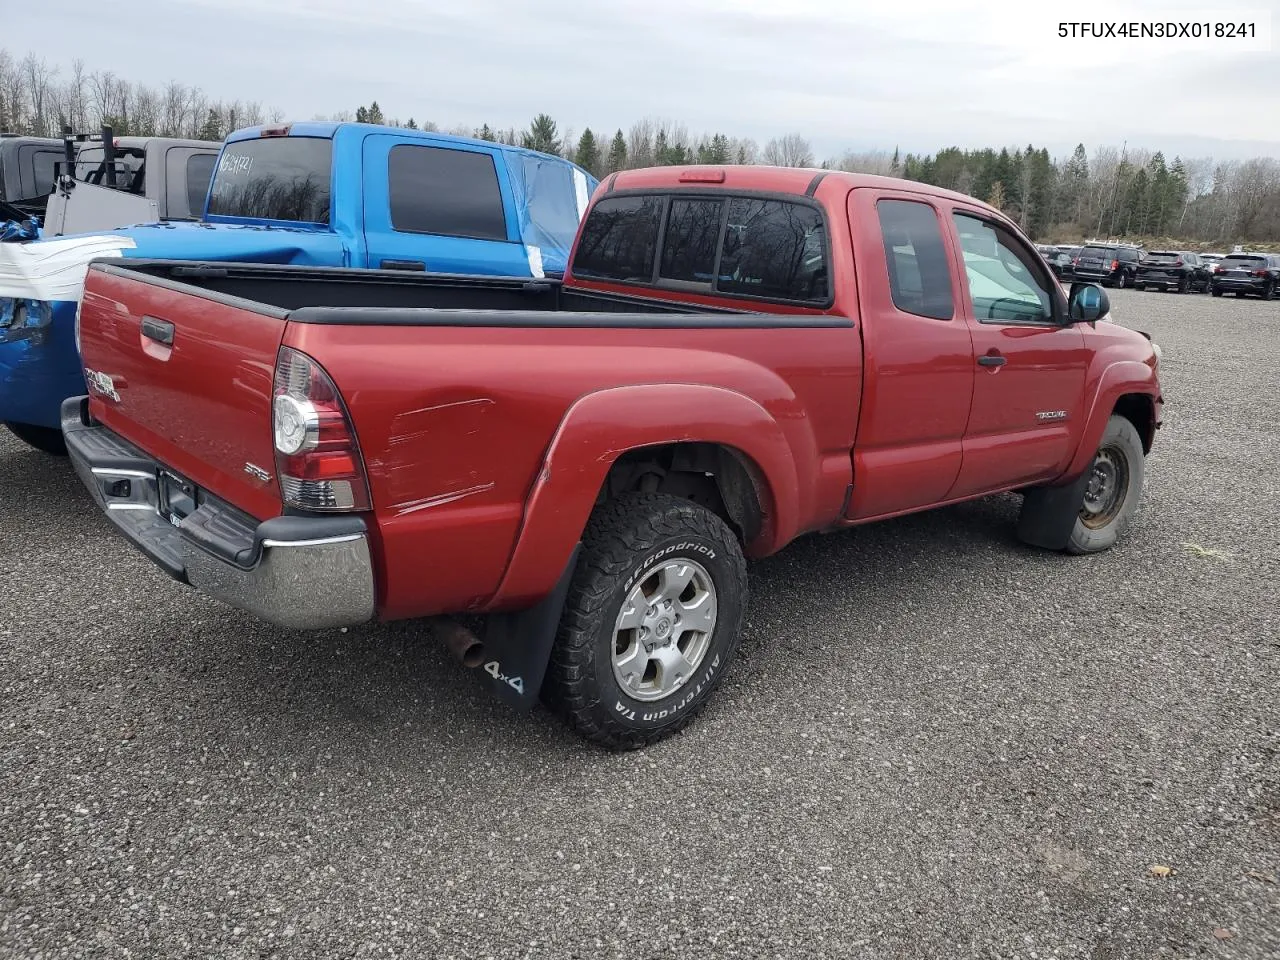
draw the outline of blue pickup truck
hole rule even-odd
[[[217,159],[202,219],[123,227],[105,234],[133,244],[120,255],[146,259],[266,263],[539,278],[562,275],[578,225],[598,180],[564,159],[513,146],[434,133],[356,123],[312,122],[241,130],[228,137]],[[16,256],[15,244],[0,243],[0,421],[25,442],[51,453],[64,453],[58,417],[62,399],[85,392],[74,332],[78,295],[50,301],[37,285],[23,283],[20,269],[4,269]],[[27,240],[23,268],[41,244],[57,241]]]

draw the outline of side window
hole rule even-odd
[[[808,205],[781,201],[738,197],[730,199],[716,288],[719,293],[805,302],[826,302],[829,298],[829,274],[823,220],[818,210]]]
[[[202,215],[214,168],[217,158],[216,154],[193,154],[187,160],[185,173],[189,215],[198,218]]]
[[[630,196],[603,199],[592,208],[583,225],[572,267],[573,276],[592,279],[648,282],[652,280],[663,198],[656,196]]]
[[[390,214],[393,229],[397,231],[503,241],[507,239],[506,220],[494,161],[488,153],[405,144],[391,148],[388,164]]]
[[[1053,301],[1046,279],[1039,273],[1023,248],[1002,230],[980,219],[957,213],[953,215],[961,242],[971,302],[975,318],[983,322],[1025,322],[1044,323],[1053,321]]]
[[[663,241],[659,277],[663,279],[712,284],[716,249],[720,231],[723,200],[714,199],[672,199],[670,205]]]
[[[916,201],[879,200],[877,208],[888,271],[890,290],[895,307],[902,312],[947,321],[954,316],[951,273],[940,224],[933,207]]]

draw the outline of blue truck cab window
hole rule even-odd
[[[323,224],[330,223],[332,139],[310,137],[264,137],[228,143],[219,157],[210,190],[208,213],[213,216]]]

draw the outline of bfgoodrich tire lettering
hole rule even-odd
[[[746,563],[735,535],[717,515],[690,501],[663,494],[628,494],[605,503],[592,515],[584,535],[582,552],[571,584],[542,695],[582,735],[612,749],[637,749],[674,733],[695,717],[721,679],[738,644],[747,595]],[[686,630],[671,638],[676,618],[654,620],[649,638],[657,648],[652,659],[689,639],[685,649],[697,662],[677,681],[631,668],[631,688],[624,684],[629,662],[638,663],[650,654],[639,644],[640,620],[631,628],[635,598],[650,592],[661,607],[665,570],[690,577],[683,595],[694,606],[711,598],[710,617],[698,622],[709,630]],[[641,660],[627,658],[634,651]]]
[[[1141,440],[1133,423],[1123,416],[1111,415],[1093,462],[1089,469],[1092,474],[1067,549],[1072,554],[1082,554],[1098,552],[1111,548],[1127,526],[1140,500],[1145,474],[1145,460]]]

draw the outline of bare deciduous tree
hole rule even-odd
[[[809,142],[799,133],[791,133],[778,138],[771,139],[766,145],[762,155],[763,162],[769,165],[795,167],[810,167],[814,165],[814,158]]]

